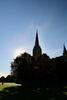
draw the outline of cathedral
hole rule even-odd
[[[33,57],[36,59],[42,55],[42,50],[39,43],[38,32],[39,31],[36,31],[35,44],[33,50]],[[65,61],[67,61],[67,50],[64,44],[63,47],[63,55],[62,55],[58,57],[52,59],[61,59]]]
[[[30,54],[26,53],[24,53],[14,59],[14,60],[11,64],[11,75],[14,76],[17,81],[22,84],[31,86],[36,87],[42,87],[46,86],[46,87],[51,85],[52,86],[57,86],[59,87],[65,84],[66,84],[67,80],[67,51],[64,44],[63,49],[63,54],[61,56],[53,58],[50,58],[46,53],[42,53],[42,50],[40,44],[39,45],[38,31],[36,31],[35,43],[32,51],[32,57]]]

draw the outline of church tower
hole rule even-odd
[[[36,31],[36,33],[35,44],[33,50],[33,57],[36,59],[40,56],[42,55],[42,51],[40,46],[39,43],[38,35],[38,31]]]

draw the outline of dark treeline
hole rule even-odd
[[[42,55],[37,58],[39,59],[36,59],[32,56],[26,53],[22,54],[21,56],[15,57],[17,58],[13,60],[15,61],[11,63],[11,70],[12,68],[11,72],[11,76],[15,77],[16,82],[20,83],[25,86],[36,88],[42,88],[49,87],[47,88],[52,87],[63,88],[67,83],[67,61],[65,61],[64,56],[59,57],[51,59],[46,54],[42,54]]]
[[[4,82],[2,83],[7,82],[15,82],[15,77],[10,75],[6,76],[8,77],[1,76],[0,78],[0,82]]]

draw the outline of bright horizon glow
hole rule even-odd
[[[21,54],[25,52],[25,49],[21,48],[18,48],[14,50],[14,52],[13,57],[16,58],[16,57],[21,55]]]
[[[0,77],[4,76],[5,78],[9,75],[11,74],[9,73],[1,73],[0,71]]]

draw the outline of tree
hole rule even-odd
[[[14,75],[17,81],[18,82],[22,84],[25,84],[28,79],[28,81],[31,80],[31,74],[30,76],[31,72],[30,70],[31,70],[30,66],[31,68],[31,57],[28,53],[24,53],[24,54],[19,55],[21,56],[16,57],[16,59],[14,59],[14,60],[11,64],[11,75],[12,73],[13,77]]]
[[[3,85],[5,81],[5,77],[3,75],[0,79],[2,83],[2,85]]]

